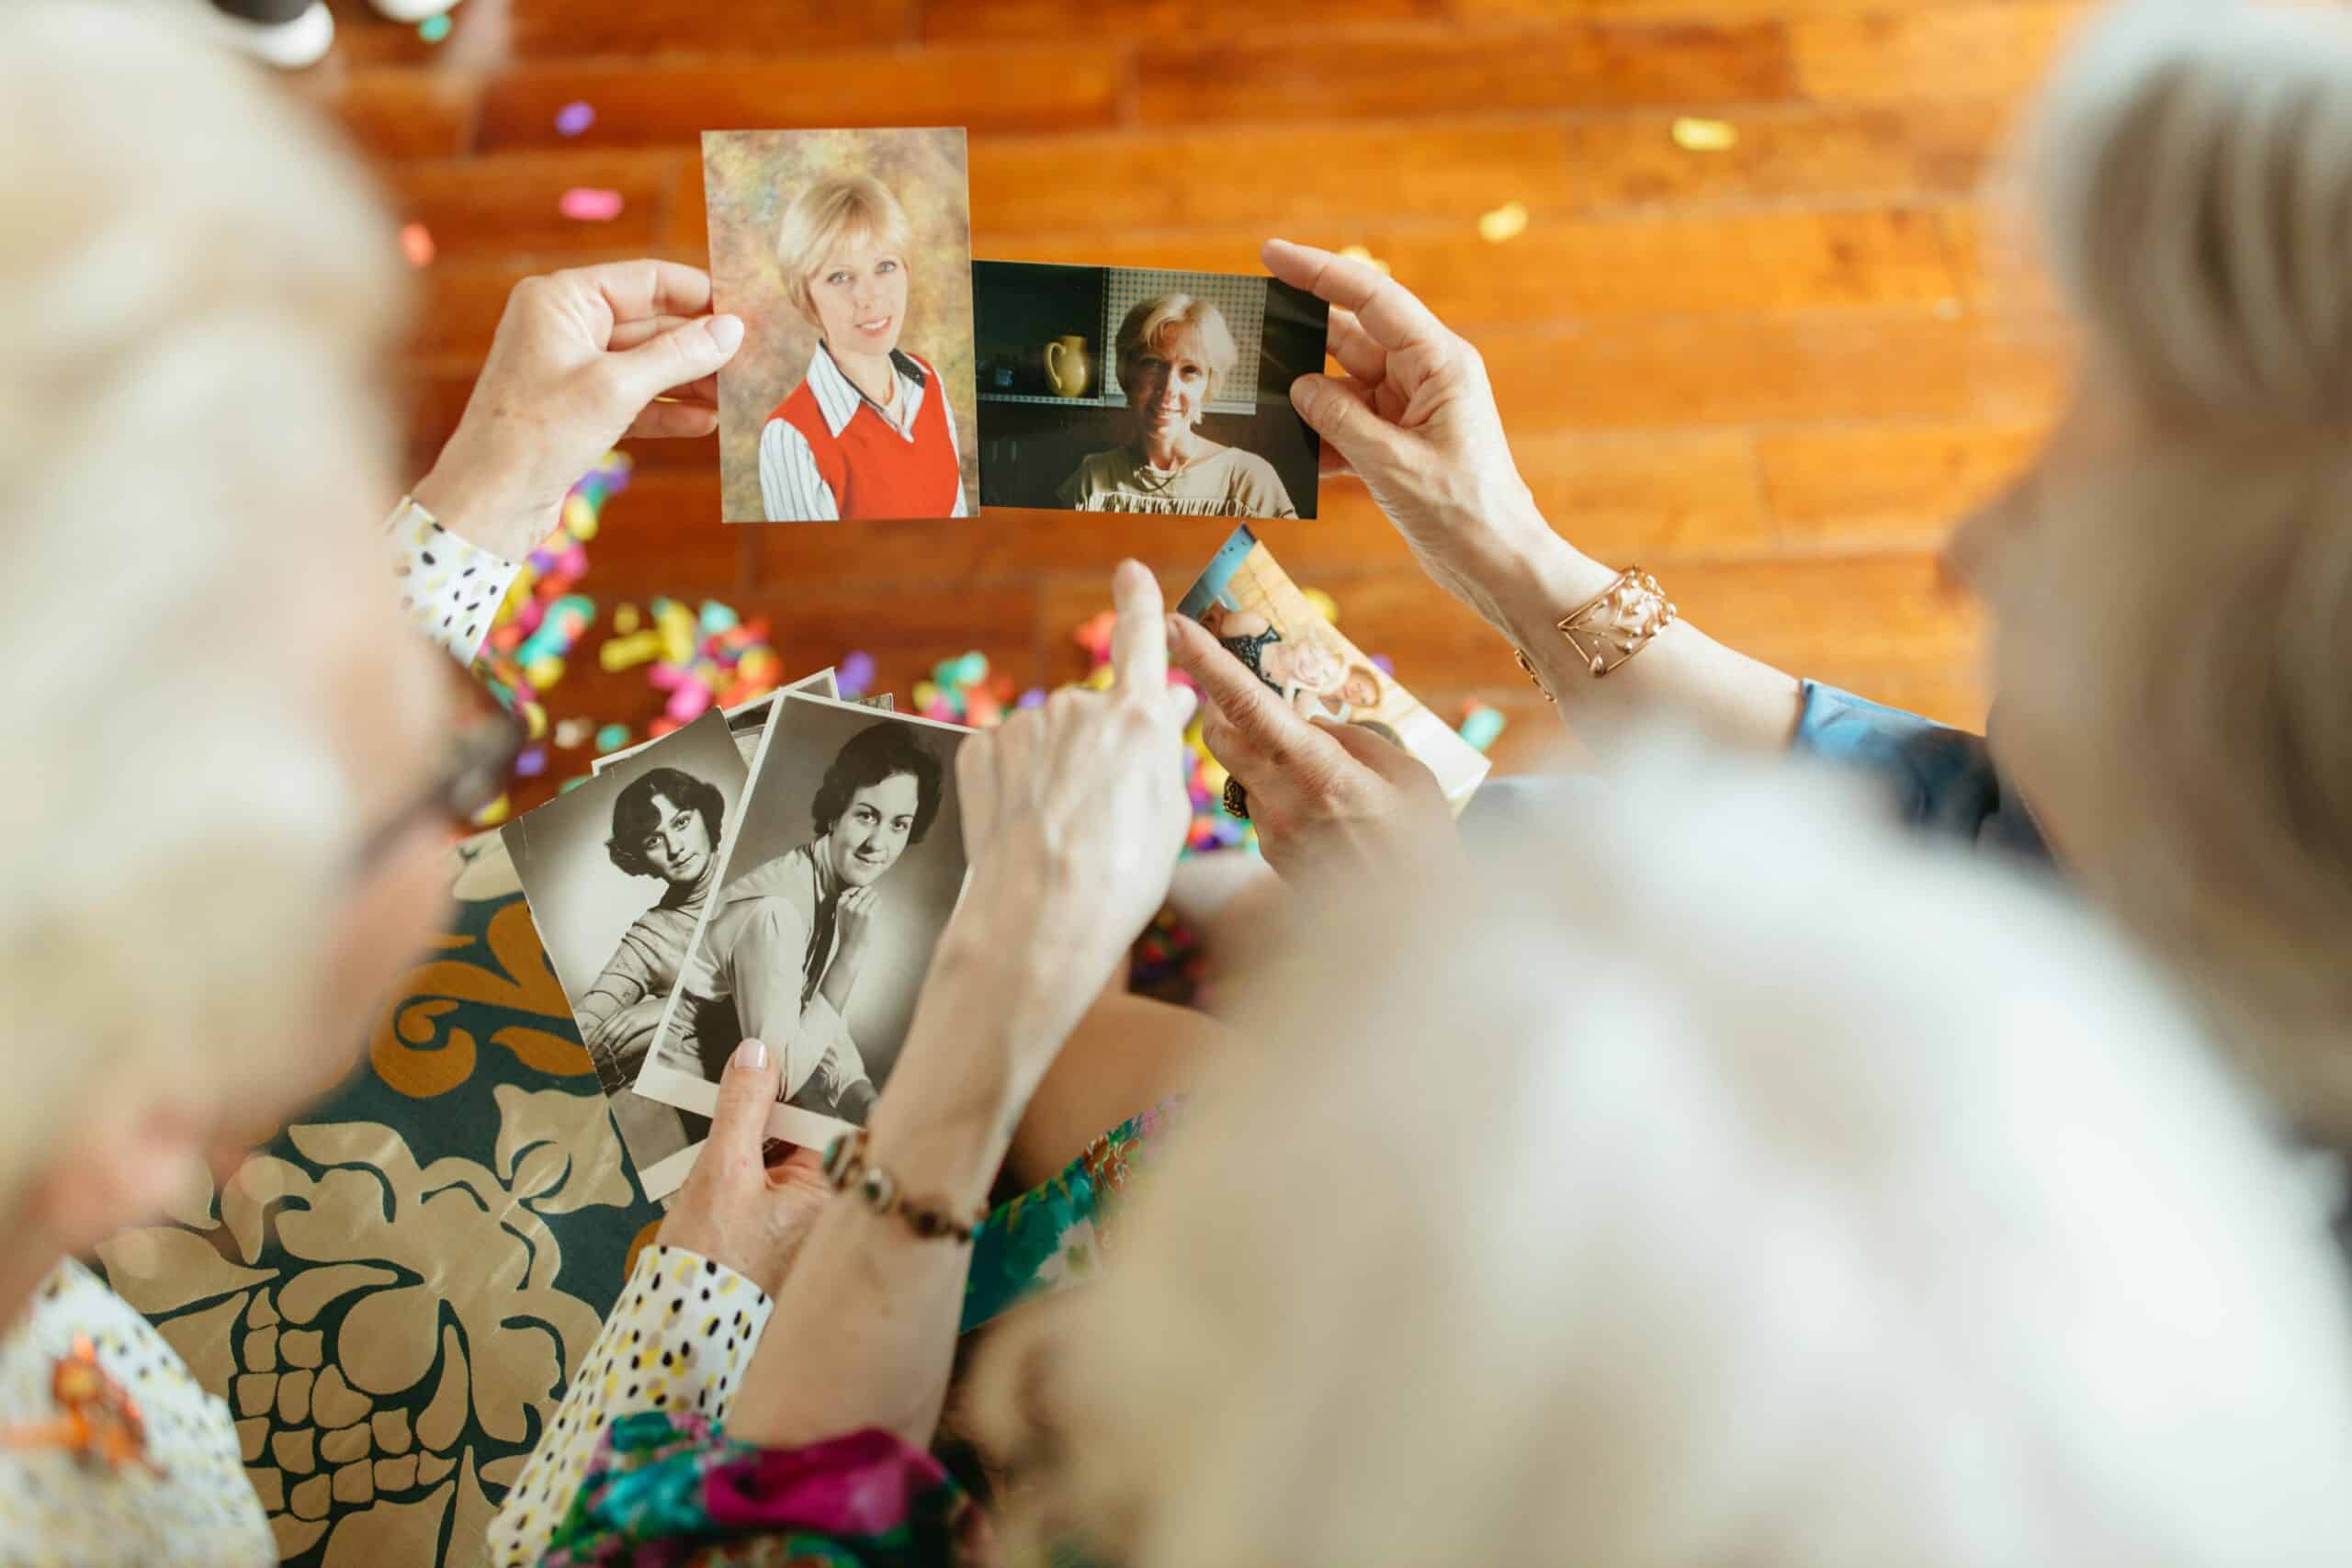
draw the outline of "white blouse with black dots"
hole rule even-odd
[[[651,1409],[691,1410],[721,1423],[771,1309],[770,1298],[746,1277],[690,1251],[654,1244],[644,1248],[618,1300],[489,1529],[491,1562],[500,1568],[537,1562],[580,1487],[596,1447],[612,1420]]]
[[[465,666],[472,662],[520,567],[446,530],[424,508],[405,496],[385,524],[405,612],[433,638]]]

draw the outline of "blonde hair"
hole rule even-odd
[[[776,252],[789,304],[812,325],[820,324],[809,284],[834,247],[850,235],[864,234],[882,248],[904,253],[910,245],[911,225],[903,207],[887,186],[868,175],[824,176],[803,188],[788,205],[779,226]]]
[[[1258,1562],[1388,1568],[1439,1562],[1771,1568],[2004,1568],[2019,1563],[2163,1562],[2176,1568],[2323,1560],[2352,1537],[2352,1319],[2313,1194],[2153,979],[2075,905],[1880,823],[1846,780],[1672,750],[1645,756],[1588,800],[1492,845],[1451,892],[1315,904],[1288,925],[1309,939],[1248,988],[1226,1077],[1205,1084],[1109,1239],[1106,1276],[984,1353],[973,1409],[987,1442],[1039,1469],[1012,1477],[1016,1534],[1063,1532],[1129,1568]]]
[[[346,778],[320,732],[328,683],[298,639],[326,597],[390,590],[380,575],[352,581],[368,542],[355,531],[334,554],[321,522],[390,501],[393,423],[379,389],[404,289],[393,236],[361,170],[325,147],[310,119],[247,67],[145,6],[32,1],[11,8],[0,66],[1,224],[0,435],[0,662],[10,671],[9,739],[0,773],[0,1205],[31,1179],[103,1076],[130,1067],[169,1082],[221,1084],[259,1070],[317,1002],[308,985],[331,921],[319,897],[349,831]]]
[[[1144,300],[1130,309],[1122,321],[1115,338],[1117,377],[1124,387],[1131,371],[1133,358],[1147,351],[1165,353],[1170,340],[1187,330],[1198,335],[1209,371],[1206,400],[1216,400],[1237,364],[1239,351],[1220,310],[1209,300],[1181,293],[1169,293]]]
[[[2049,86],[2033,141],[2034,211],[2042,249],[2068,301],[2087,325],[2090,374],[2143,435],[2133,460],[2052,484],[2044,504],[2075,508],[2083,525],[2057,531],[2084,553],[2045,575],[2049,582],[2098,583],[2097,593],[2031,618],[2052,639],[2020,679],[2045,709],[2075,715],[2081,775],[2106,781],[2080,869],[2124,917],[2199,982],[2206,1005],[2301,1115],[2352,1132],[2352,706],[2344,675],[2352,666],[2352,28],[2341,15],[2212,0],[2155,0],[2118,7],[2086,33]],[[2015,583],[1993,595],[2006,614],[2037,589]]]

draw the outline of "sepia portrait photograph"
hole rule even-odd
[[[955,787],[954,751],[968,732],[958,727],[797,694],[775,704],[712,896],[692,939],[675,992],[637,1081],[639,1093],[707,1115],[729,1059],[743,1038],[762,1039],[783,1070],[780,1104],[768,1123],[772,1136],[820,1146],[845,1125],[862,1125],[900,1051],[933,952],[960,894],[967,867]]]
[[[1237,529],[1179,604],[1181,613],[1197,621],[1263,683],[1303,716],[1360,725],[1414,755],[1432,771],[1450,806],[1458,816],[1488,772],[1488,761],[1319,614],[1253,532],[1246,526]]]
[[[715,882],[719,855],[750,773],[724,716],[714,710],[504,826],[502,832],[540,938],[649,1197],[660,1198],[678,1184],[707,1127],[703,1118],[636,1094],[633,1087]]]
[[[966,518],[976,504],[978,470],[968,191],[964,132],[959,129],[706,131],[702,143],[714,307],[745,321],[745,342],[718,376],[723,519],[730,523]]]
[[[1329,311],[1323,301],[1273,279],[1254,276],[984,261],[975,264],[979,371],[981,502],[990,505],[1254,519],[1314,518],[1317,508],[1318,439],[1290,405],[1291,382],[1325,367]]]

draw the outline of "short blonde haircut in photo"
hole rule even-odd
[[[1131,309],[1120,325],[1115,343],[1117,375],[1123,389],[1128,378],[1132,360],[1147,349],[1166,353],[1170,340],[1187,330],[1197,334],[1209,368],[1208,400],[1215,400],[1238,361],[1238,350],[1221,311],[1210,301],[1178,292],[1146,299]]]
[[[825,176],[804,188],[788,205],[779,228],[776,249],[788,302],[812,325],[819,324],[809,285],[833,248],[851,235],[865,235],[883,248],[903,253],[911,245],[911,224],[902,206],[888,187],[868,175]]]

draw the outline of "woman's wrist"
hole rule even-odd
[[[539,540],[523,536],[532,532],[529,506],[514,497],[514,484],[489,459],[472,456],[461,432],[447,444],[429,472],[412,488],[410,499],[431,513],[443,528],[484,551],[511,562],[522,560]]]
[[[1493,553],[1485,570],[1490,605],[1487,618],[1502,636],[1540,662],[1557,638],[1557,623],[1611,586],[1622,570],[1588,558],[1545,526],[1538,530],[1519,530]]]

